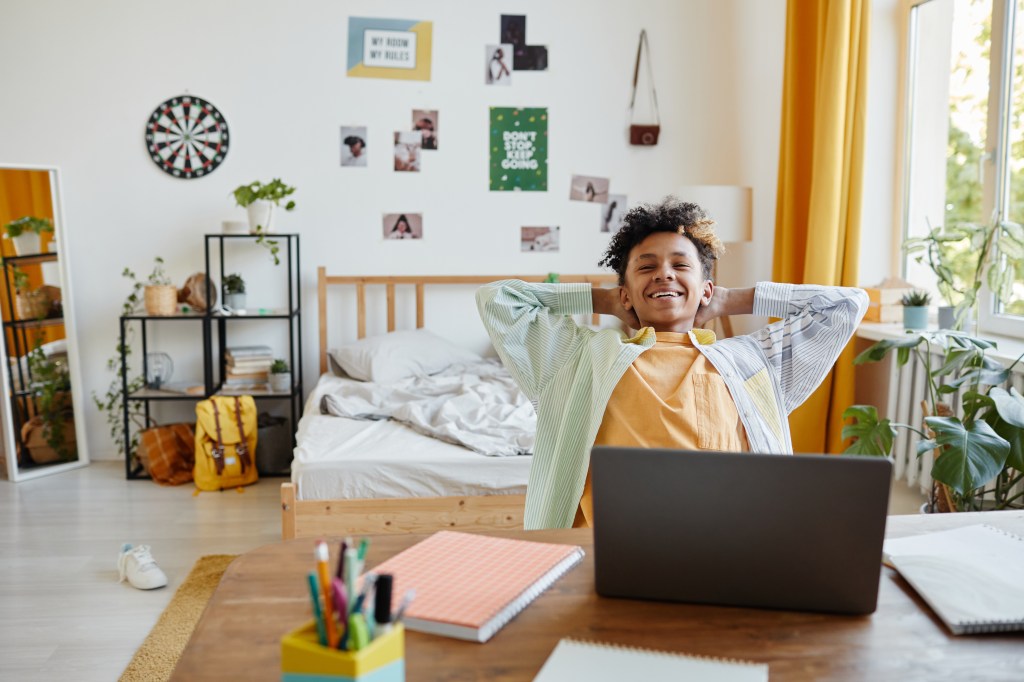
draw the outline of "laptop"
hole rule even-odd
[[[892,464],[886,458],[812,455],[771,455],[597,446],[591,453],[596,590],[602,596],[849,614],[868,614],[876,609]]]

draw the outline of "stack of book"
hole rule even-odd
[[[232,391],[263,391],[268,390],[270,368],[273,358],[273,351],[269,346],[261,345],[239,346],[227,348],[225,353],[226,365],[223,388]]]

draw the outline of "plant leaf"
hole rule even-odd
[[[946,484],[957,493],[961,495],[987,484],[998,474],[1004,465],[1010,450],[1010,444],[996,433],[989,424],[981,420],[976,420],[967,428],[955,417],[927,417],[924,422],[935,432],[934,442],[940,451],[932,466],[932,478]],[[918,448],[921,453],[922,440]]]
[[[883,456],[888,456],[891,452],[893,440],[896,432],[889,419],[879,421],[876,407],[868,405],[855,405],[846,409],[842,415],[843,419],[855,419],[854,423],[843,427],[841,435],[843,439],[852,438],[856,439],[851,445],[844,450],[844,454]]]
[[[1016,389],[1011,387],[1009,391],[999,387],[994,387],[989,391],[988,395],[993,401],[996,409],[1000,417],[1005,421],[1012,425],[1020,428],[1024,428],[1024,397]]]

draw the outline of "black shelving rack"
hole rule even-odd
[[[155,316],[139,313],[121,317],[121,347],[125,349],[125,341],[129,323],[141,324],[142,376],[148,376],[146,324],[156,321],[194,321],[200,324],[202,332],[203,362],[203,395],[168,392],[145,387],[128,395],[127,353],[122,352],[122,387],[128,399],[124,402],[125,467],[127,479],[147,478],[140,462],[133,462],[133,454],[130,450],[130,400],[144,403],[143,413],[146,424],[151,422],[150,403],[164,401],[198,401],[214,395],[239,395],[224,388],[227,342],[230,324],[245,324],[255,320],[287,320],[289,325],[288,360],[292,375],[292,384],[289,392],[258,391],[248,392],[257,402],[289,400],[290,424],[293,446],[303,394],[300,277],[300,241],[298,233],[263,234],[264,239],[282,241],[282,259],[287,275],[287,309],[264,314],[233,315],[212,306],[203,312],[161,316]],[[211,284],[212,264],[217,268],[217,282],[223,282],[225,267],[224,256],[226,243],[236,240],[256,240],[260,235],[244,234],[206,234],[204,242],[204,257],[206,281]],[[217,251],[215,264],[210,260],[213,248]]]
[[[14,404],[14,440],[19,453],[28,453],[22,436],[23,416],[32,413],[33,392],[30,387],[33,381],[31,364],[21,361],[30,351],[28,336],[28,330],[64,325],[64,317],[48,317],[43,319],[23,320],[14,319],[3,322],[4,340],[8,362],[12,359],[17,361],[9,364],[9,395]],[[4,283],[8,307],[13,319],[16,310],[9,269],[22,265],[30,265],[58,261],[59,255],[55,253],[42,253],[20,256],[7,256],[2,259]],[[9,455],[17,457],[16,452]]]

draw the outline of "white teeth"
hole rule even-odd
[[[672,297],[677,297],[680,295],[675,292],[658,292],[654,294],[651,296],[655,298]]]

